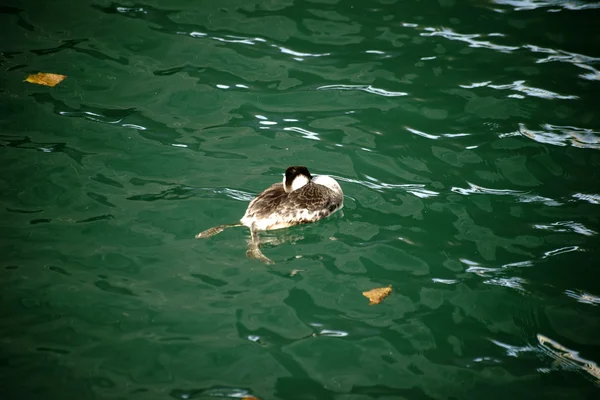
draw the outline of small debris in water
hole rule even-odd
[[[30,74],[25,80],[26,82],[53,87],[55,86],[68,76],[58,74],[48,73],[44,73],[40,72],[36,74]]]
[[[378,304],[389,295],[392,291],[392,287],[390,284],[388,287],[380,288],[376,288],[362,293],[365,297],[369,298],[370,302],[369,305],[374,305]]]
[[[291,271],[290,276],[294,276],[300,272],[303,272],[304,270],[295,269]]]

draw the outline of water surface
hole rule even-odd
[[[196,399],[256,397],[263,399],[345,399],[597,398],[600,381],[600,286],[597,279],[600,223],[600,121],[597,113],[600,73],[600,3],[592,1],[249,1],[60,1],[5,1],[0,10],[0,66],[1,251],[2,259],[0,325],[3,396],[9,399]],[[263,235],[264,253],[277,263],[269,267],[244,257],[249,231],[235,228],[207,240],[193,240],[196,232],[241,218],[249,199],[280,178],[287,165],[299,165],[338,178],[345,192],[345,209],[325,221]],[[53,89],[22,82],[28,74],[40,71],[64,74],[69,77]],[[361,291],[392,285],[393,293],[378,306],[370,306]]]

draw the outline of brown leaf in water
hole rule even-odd
[[[254,396],[246,396],[241,399],[243,400],[260,400],[260,399]]]
[[[369,306],[370,305],[374,305],[378,304],[389,295],[392,291],[392,286],[390,285],[387,287],[381,288],[377,288],[367,291],[363,292],[362,294],[370,300]]]
[[[26,82],[53,87],[55,86],[68,76],[58,74],[48,73],[43,73],[41,72],[36,74],[30,74],[25,80]]]

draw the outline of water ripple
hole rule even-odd
[[[482,194],[495,195],[502,195],[515,196],[519,201],[524,203],[539,202],[549,206],[559,206],[562,204],[555,200],[542,196],[530,194],[529,192],[512,190],[510,189],[493,189],[487,188],[467,182],[469,188],[452,187],[450,191],[464,195]]]
[[[600,58],[596,57],[593,57],[558,49],[547,48],[530,44],[523,45],[523,47],[535,53],[549,54],[547,57],[539,59],[535,62],[538,64],[553,62],[563,62],[568,63],[591,72],[580,74],[579,77],[588,80],[596,81],[600,80],[600,72],[592,66],[600,63]]]
[[[541,372],[548,372],[561,369],[568,370],[573,370],[578,372],[585,373],[598,384],[600,384],[600,369],[595,362],[581,357],[577,351],[566,348],[566,347],[542,334],[536,334],[538,345],[516,346],[507,344],[490,338],[491,342],[506,350],[506,355],[512,357],[519,357],[526,353],[535,353],[544,355],[550,357],[553,361],[549,367],[537,369]]]
[[[285,131],[291,131],[296,132],[301,134],[303,138],[313,140],[320,140],[319,135],[318,133],[302,128],[298,127],[286,127],[282,129]]]
[[[235,35],[229,35],[217,36],[202,32],[195,31],[189,32],[181,31],[177,31],[176,34],[181,35],[187,35],[194,38],[205,38],[214,40],[222,43],[243,44],[253,46],[261,43],[277,49],[283,54],[292,55],[294,60],[303,61],[305,57],[321,57],[330,56],[332,53],[314,53],[302,52],[286,47],[271,43],[266,39],[258,37],[247,37]]]
[[[577,199],[586,201],[591,204],[600,204],[600,195],[596,194],[589,194],[577,193],[571,196]]]
[[[494,278],[483,281],[484,284],[488,284],[493,285],[505,287],[518,290],[523,291],[525,290],[523,286],[524,283],[528,282],[522,278],[518,277],[511,277],[509,278]]]
[[[218,188],[202,187],[204,188],[199,188],[199,190],[213,194],[215,196],[208,196],[204,195],[201,197],[220,197],[220,195],[223,195],[234,200],[245,202],[251,201],[257,194],[229,188]]]
[[[555,222],[549,225],[543,224],[538,224],[534,225],[535,228],[549,230],[555,232],[572,232],[580,234],[587,236],[592,236],[598,233],[586,227],[583,224],[572,221],[561,221],[559,222]]]
[[[451,285],[459,283],[459,281],[454,279],[448,279],[436,278],[432,278],[432,281],[436,283],[440,283],[448,285]]]
[[[536,347],[532,346],[518,346],[510,345],[494,339],[490,339],[491,342],[502,348],[506,350],[506,355],[513,357],[518,357],[522,353],[532,352],[536,351]]]
[[[533,10],[540,8],[546,8],[550,7],[555,8],[562,8],[568,10],[577,10],[596,9],[600,8],[600,3],[592,3],[574,0],[568,1],[570,0],[493,0],[495,4],[504,5],[508,5],[514,7],[514,11]],[[555,10],[548,10],[549,12]]]
[[[578,99],[578,96],[570,95],[563,95],[547,90],[524,85],[525,81],[523,79],[509,84],[499,85],[491,84],[491,81],[480,82],[467,85],[459,85],[460,87],[469,89],[471,88],[488,87],[499,90],[513,90],[534,97],[549,99]],[[516,94],[508,95],[508,97],[522,99],[526,97]]]
[[[600,369],[596,363],[580,356],[578,351],[567,348],[559,343],[539,333],[537,337],[540,347],[544,353],[554,359],[555,361],[552,365],[551,369],[558,369],[575,370],[589,374],[590,377],[594,379],[597,384],[600,384]]]
[[[355,183],[369,188],[378,191],[398,189],[402,190],[421,198],[433,197],[439,195],[439,193],[431,190],[425,189],[425,185],[421,184],[391,184],[382,182],[366,175],[367,180],[361,180],[337,176],[332,176],[336,179],[351,183]]]
[[[578,246],[567,246],[565,247],[564,247],[544,252],[544,256],[541,258],[545,258],[571,252],[578,251],[582,251],[582,249]]]
[[[449,133],[437,135],[426,133],[410,127],[406,126],[403,127],[410,132],[429,139],[436,140],[444,137],[445,138],[453,138],[471,136],[471,134],[467,133],[455,133],[451,134]]]
[[[536,63],[561,62],[566,62],[574,64],[583,64],[596,63],[600,62],[600,58],[588,56],[581,54],[558,49],[547,48],[530,44],[523,45],[523,47],[535,53],[551,54],[547,57],[542,59],[537,60]]]
[[[5,164],[2,187],[3,273],[3,338],[15,361],[9,377],[26,377],[20,390],[4,389],[28,397],[48,390],[86,398],[124,393],[150,398],[157,387],[165,397],[187,400],[203,398],[412,398],[479,397],[492,371],[497,388],[525,395],[542,384],[546,395],[558,391],[566,398],[582,398],[596,388],[566,369],[545,377],[554,360],[543,353],[545,346],[591,377],[597,366],[544,337],[535,342],[540,329],[591,359],[597,345],[598,291],[593,278],[597,250],[598,178],[600,130],[594,104],[600,68],[593,29],[594,11],[549,14],[545,11],[576,9],[584,1],[567,0],[482,3],[445,0],[414,5],[394,1],[362,2],[227,1],[216,4],[111,1],[94,4],[55,5],[53,15],[24,1],[11,15],[0,9],[8,39],[0,56],[6,73],[0,91],[6,117],[1,119],[0,147]],[[260,242],[278,263],[274,269],[244,258],[249,232],[236,229],[202,242],[189,239],[202,227],[233,221],[258,192],[296,162],[338,178],[348,199],[346,211],[318,224],[261,234]],[[21,83],[25,74],[43,65],[70,78],[55,89]],[[361,289],[393,285],[396,292],[382,306],[368,307]],[[545,10],[513,12],[517,4]],[[480,339],[494,335],[510,345]]]
[[[574,127],[575,126],[560,126],[548,124],[541,125],[544,130],[533,130],[526,127],[524,123],[519,123],[519,129],[516,133],[520,134],[537,142],[561,146],[565,146],[570,145],[581,148],[600,149],[600,133],[591,129]]]
[[[521,47],[518,46],[508,46],[498,45],[488,41],[477,40],[475,39],[484,36],[480,34],[463,34],[455,32],[451,29],[445,28],[438,29],[429,27],[423,29],[429,32],[425,33],[421,33],[421,36],[440,36],[450,40],[465,42],[469,44],[469,47],[478,48],[485,48],[507,53],[517,50]],[[490,34],[487,36],[498,36],[498,34]]]
[[[577,300],[578,302],[591,305],[600,305],[600,297],[591,294],[584,291],[578,290],[577,291],[573,290],[566,290],[565,293],[568,296]]]
[[[321,86],[316,89],[319,90],[351,90],[362,91],[382,96],[389,97],[393,97],[406,96],[409,94],[405,92],[398,92],[390,91],[379,88],[374,87],[370,85],[350,85],[338,84],[336,85],[331,85]]]
[[[514,276],[502,276],[514,268],[528,268],[534,265],[533,261],[529,260],[505,264],[498,268],[494,267],[485,267],[473,261],[464,258],[459,260],[469,266],[464,272],[472,273],[483,278],[488,278],[482,282],[486,284],[505,287],[525,292],[525,285],[530,283],[529,281],[523,278]]]

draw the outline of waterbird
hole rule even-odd
[[[326,175],[317,175],[313,177],[305,166],[291,166],[286,169],[282,182],[275,183],[251,200],[243,217],[237,223],[218,225],[197,234],[196,239],[212,237],[227,228],[245,226],[249,228],[251,233],[251,240],[246,255],[250,258],[256,259],[268,264],[274,263],[261,252],[258,232],[286,228],[294,225],[312,223],[327,217],[343,207],[343,192],[341,187],[335,179]]]

